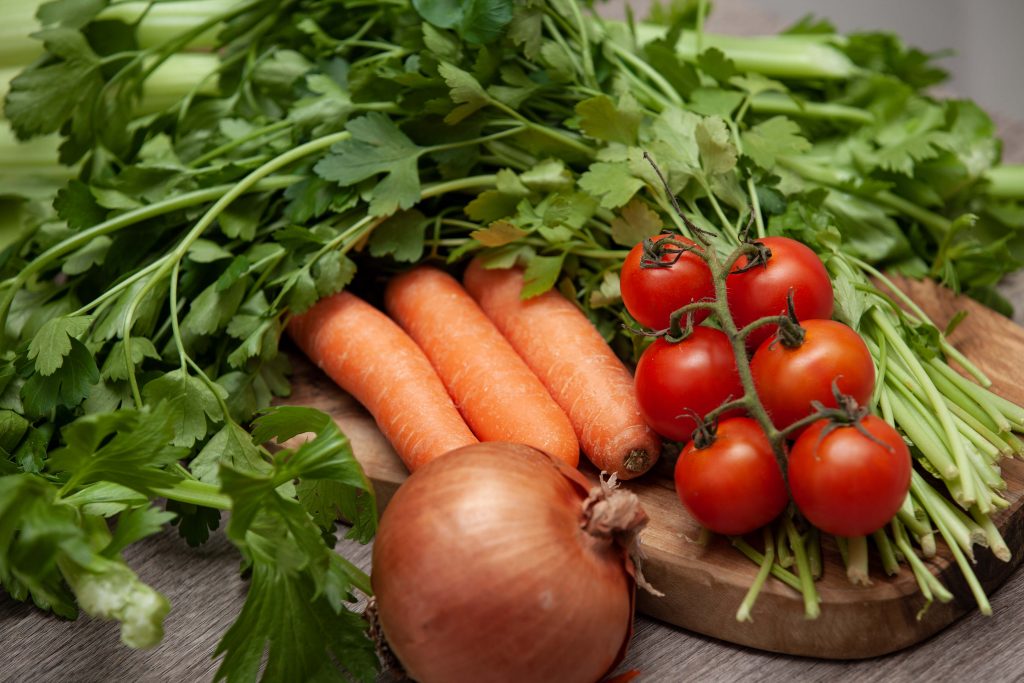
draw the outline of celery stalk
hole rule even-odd
[[[858,74],[859,70],[842,52],[830,45],[820,37],[782,35],[760,36],[731,36],[702,33],[699,40],[696,31],[683,31],[676,45],[677,53],[686,61],[695,61],[699,52],[712,47],[722,51],[728,57],[733,60],[741,71],[750,71],[776,77],[800,79],[848,79]],[[664,37],[668,27],[640,23],[635,27],[638,42],[644,43]]]
[[[992,197],[1004,199],[1024,199],[1024,163],[1015,165],[1003,165],[989,169],[984,175],[989,184],[986,191]]]
[[[179,0],[181,1],[152,3],[139,1],[117,3],[106,8],[99,14],[99,19],[108,20],[118,20],[128,24],[139,22],[136,35],[139,45],[143,48],[162,44],[168,40],[198,26],[212,17],[226,12],[239,4],[236,0]],[[185,49],[211,49],[217,46],[216,36],[221,27],[213,27],[194,39],[187,45]]]
[[[0,64],[4,67],[19,67],[28,65],[42,54],[42,43],[29,36],[39,30],[40,26],[35,16],[37,9],[43,1],[23,0],[0,0]],[[10,79],[4,78],[4,84]]]
[[[221,64],[215,55],[204,53],[181,53],[171,55],[147,78],[143,87],[143,96],[136,111],[137,115],[142,115],[162,111],[176,104],[184,97],[193,91],[198,95],[216,95],[218,91],[216,78],[211,78]]]
[[[794,117],[832,120],[867,125],[875,122],[875,116],[869,111],[855,107],[833,103],[805,102],[799,102],[782,93],[763,93],[751,98],[751,108],[755,113],[764,114],[780,114]]]

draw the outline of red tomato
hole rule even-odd
[[[641,268],[644,244],[640,243],[633,247],[625,259],[620,276],[620,286],[623,302],[632,317],[647,328],[664,329],[668,327],[671,313],[686,304],[703,299],[711,302],[714,298],[714,287],[709,267],[697,254],[687,251],[668,267]],[[678,235],[661,235],[654,238],[656,242],[669,237],[692,246],[697,246],[693,241]],[[710,313],[702,310],[694,313],[695,324],[705,319]],[[671,263],[677,254],[662,254],[661,263]]]
[[[825,419],[812,424],[795,443],[789,456],[788,470],[790,487],[795,503],[809,521],[823,531],[842,536],[863,536],[874,532],[888,523],[901,507],[909,487],[912,465],[908,448],[896,430],[876,416],[870,415],[861,420],[860,425],[880,443],[868,438],[852,426],[839,426],[822,438],[822,432],[828,423]]]
[[[734,354],[727,336],[719,330],[707,327],[696,327],[691,335],[680,343],[671,343],[660,337],[644,351],[638,363],[635,378],[635,388],[641,413],[647,423],[662,436],[677,441],[688,441],[696,425],[695,421],[684,413],[689,409],[703,416],[728,399],[740,399],[744,394],[736,367]]]
[[[769,442],[759,424],[753,419],[741,417],[720,421],[713,445],[698,450],[692,441],[682,451],[676,465],[674,478],[677,493],[684,505],[697,521],[710,530],[727,535],[745,534],[767,524],[781,513],[789,499],[781,473]]]
[[[842,392],[852,396],[861,406],[867,403],[874,388],[875,370],[869,350],[859,335],[846,325],[832,320],[805,320],[801,324],[805,331],[804,342],[800,347],[789,349],[774,337],[763,342],[752,358],[751,369],[758,395],[777,428],[782,429],[813,412],[810,401],[816,400],[828,407],[837,407],[832,388],[834,379]]]
[[[792,288],[797,319],[826,319],[831,317],[833,310],[833,292],[829,276],[821,260],[811,249],[798,241],[783,237],[766,237],[755,241],[771,249],[771,256],[766,263],[741,273],[733,272],[727,278],[728,303],[735,322],[740,328],[762,317],[785,314],[788,294]],[[774,324],[756,328],[747,338],[747,349],[754,350],[776,330]],[[749,263],[749,257],[741,257],[733,270],[740,269]]]

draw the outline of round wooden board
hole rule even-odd
[[[677,501],[669,469],[663,466],[641,480],[625,484],[639,495],[651,520],[641,537],[646,578],[666,595],[662,597],[639,593],[638,610],[680,627],[739,644],[782,653],[837,659],[859,659],[885,654],[922,641],[976,606],[947,548],[941,544],[937,556],[926,563],[956,597],[951,603],[933,603],[922,613],[925,602],[908,567],[893,577],[886,577],[879,566],[872,565],[872,586],[855,586],[848,581],[835,549],[826,545],[824,577],[816,583],[821,597],[821,617],[807,621],[800,594],[776,580],[768,580],[752,613],[753,622],[739,623],[734,615],[758,568],[719,537],[706,546],[696,543],[701,529]],[[931,283],[899,280],[899,285],[941,326],[962,308],[970,313],[951,338],[954,344],[993,379],[995,392],[1017,403],[1024,403],[1024,370],[1017,364],[1024,355],[1024,330],[1002,316]],[[315,406],[332,415],[352,442],[354,452],[375,485],[381,510],[408,473],[369,415],[316,368],[294,352],[293,392],[286,403]],[[995,590],[1016,567],[1024,540],[1024,461],[1008,460],[1003,462],[1003,475],[1009,486],[1004,495],[1011,505],[995,519],[1015,557],[1008,564],[995,559],[987,549],[977,547],[975,572],[989,593]]]

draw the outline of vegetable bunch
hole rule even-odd
[[[331,550],[338,511],[354,524],[349,534],[365,541],[375,530],[374,500],[345,440],[330,421],[312,411],[266,407],[288,391],[288,363],[278,346],[289,318],[347,287],[378,302],[381,279],[410,263],[477,257],[488,269],[524,265],[526,299],[556,288],[581,306],[623,358],[636,357],[643,347],[622,329],[619,270],[628,248],[669,224],[688,231],[669,204],[675,194],[695,224],[720,236],[708,249],[730,250],[751,217],[758,237],[785,233],[819,252],[834,281],[837,317],[863,334],[879,369],[871,404],[913,440],[919,466],[945,477],[953,504],[916,474],[900,516],[905,534],[878,541],[883,555],[934,552],[934,530],[946,537],[965,571],[972,544],[982,537],[999,552],[1001,542],[987,514],[1000,506],[997,457],[1024,449],[1012,430],[1024,425],[1024,412],[950,371],[946,356],[967,365],[917,309],[902,312],[866,279],[882,266],[938,275],[993,304],[993,278],[1020,263],[1021,190],[1012,173],[993,170],[999,152],[990,120],[971,102],[933,100],[921,90],[940,76],[925,57],[888,35],[838,37],[823,25],[801,24],[787,35],[737,43],[702,32],[703,4],[658,10],[658,26],[604,21],[573,1],[244,0],[238,3],[115,3],[93,0],[56,0],[40,6],[34,45],[4,40],[9,67],[28,67],[11,81],[4,111],[15,136],[44,145],[0,156],[7,246],[0,256],[0,581],[10,593],[69,616],[79,607],[126,622],[125,641],[145,645],[155,641],[165,606],[131,576],[119,555],[125,546],[173,520],[190,543],[202,542],[230,507],[229,534],[253,576],[245,609],[222,643],[220,678],[253,679],[265,649],[267,678],[297,680],[337,673],[332,659],[360,678],[372,677],[373,657],[360,620],[343,608],[369,581]],[[89,600],[103,577],[134,587],[112,600]],[[263,444],[309,431],[318,437],[295,450],[272,452]],[[59,165],[45,163],[46,135],[59,135]],[[666,170],[668,193],[643,158],[644,149]]]
[[[802,517],[795,521],[792,507],[777,529],[791,543],[809,618],[819,614],[810,561],[796,526],[804,520],[860,549],[866,559],[865,536],[886,537],[883,529],[903,506],[911,483],[910,452],[895,428],[862,408],[875,390],[875,368],[865,341],[849,327],[831,319],[833,292],[823,263],[805,246],[785,236],[743,241],[723,259],[710,244],[711,235],[679,216],[703,246],[667,232],[636,245],[622,274],[627,310],[664,327],[643,334],[657,338],[640,356],[635,381],[642,414],[661,434],[687,442],[675,465],[675,486],[682,503],[707,530],[738,537],[764,527],[765,550],[774,550],[772,530],[768,527],[788,505],[790,494]],[[773,561],[768,554],[761,573],[739,610],[737,617],[745,620]],[[636,292],[662,294],[657,303],[675,307],[670,315],[650,311],[650,299]],[[850,580],[867,581],[866,568],[855,562],[848,563]],[[715,327],[694,325],[710,315]],[[820,546],[811,550],[820,566]],[[796,439],[789,450],[786,439]]]

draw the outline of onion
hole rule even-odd
[[[489,442],[456,449],[418,469],[398,490],[381,519],[374,546],[372,578],[379,628],[407,675],[420,682],[594,682],[613,670],[623,657],[631,633],[636,582],[630,548],[647,518],[635,495],[605,483],[589,492],[590,485],[580,473],[525,445]]]

